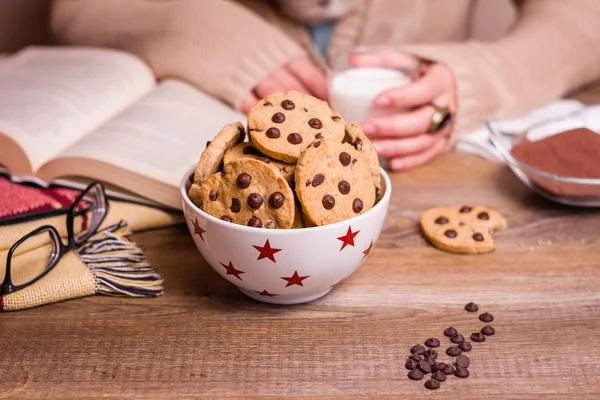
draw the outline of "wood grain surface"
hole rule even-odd
[[[256,398],[357,399],[437,398],[442,399],[599,399],[600,389],[600,212],[557,205],[533,194],[505,168],[472,156],[450,153],[424,167],[393,176],[393,195],[386,223],[374,251],[357,272],[321,300],[298,306],[272,306],[248,299],[213,271],[199,255],[185,227],[143,233],[133,236],[165,279],[166,295],[157,299],[143,300],[97,296],[0,316],[0,397],[105,397],[249,399]],[[466,203],[487,205],[505,214],[509,227],[496,235],[497,251],[486,255],[470,256],[445,253],[430,247],[420,234],[417,222],[421,212],[431,207]],[[435,392],[424,389],[424,381],[409,381],[404,363],[410,347],[432,336],[442,339],[441,354],[449,344],[441,332],[450,325],[467,334],[485,325],[462,309],[469,300],[495,315],[496,335],[473,347],[469,379],[450,378]]]

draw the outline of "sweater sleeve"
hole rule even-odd
[[[456,80],[458,107],[455,126],[454,138],[479,127],[486,117],[505,117],[517,115],[592,82],[600,78],[600,48],[597,41],[600,36],[600,0],[525,0],[518,21],[509,34],[494,42],[469,41],[464,43],[455,43],[405,46],[405,50],[429,60],[445,63],[453,72]]]
[[[305,55],[304,50],[290,38],[256,14],[230,0],[173,0],[169,1],[149,0],[89,0],[83,1],[55,0],[53,4],[51,23],[52,32],[58,41],[65,44],[106,47],[120,49],[137,55],[149,65],[159,79],[169,77],[183,80],[224,101],[234,107],[239,107],[244,95],[276,68],[294,58]]]

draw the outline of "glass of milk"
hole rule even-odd
[[[412,82],[411,76],[415,75],[410,62],[406,62],[411,56],[406,55],[400,56],[398,52],[395,56],[383,57],[382,63],[376,63],[372,66],[355,66],[352,61],[354,54],[373,54],[379,51],[386,51],[365,47],[360,47],[338,54],[331,62],[328,76],[329,94],[329,101],[333,110],[339,113],[347,121],[361,122],[369,118],[396,113],[403,110],[393,109],[380,109],[373,106],[374,99],[381,93],[391,88],[405,86]],[[390,50],[387,52],[394,52],[397,50]],[[415,58],[413,65],[417,64]]]

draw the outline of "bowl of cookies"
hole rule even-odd
[[[232,122],[223,127],[201,153],[198,163],[190,168],[181,181],[180,191],[184,213],[189,231],[199,251],[212,268],[246,295],[259,301],[277,304],[296,304],[315,300],[329,293],[333,287],[352,274],[372,252],[383,225],[391,196],[391,184],[386,172],[380,168],[375,149],[358,124],[344,121],[326,102],[298,92],[290,91],[268,95],[257,102],[248,115],[247,128],[240,122]]]

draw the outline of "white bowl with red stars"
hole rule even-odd
[[[262,229],[235,224],[218,219],[204,212],[192,203],[187,195],[194,166],[183,177],[180,187],[183,209],[189,231],[199,251],[213,269],[247,296],[263,302],[277,304],[295,304],[307,302],[320,298],[330,292],[332,288],[352,274],[372,252],[383,225],[391,195],[391,186],[389,178],[385,171],[381,169],[383,197],[372,209],[356,217],[330,225],[299,229]]]

